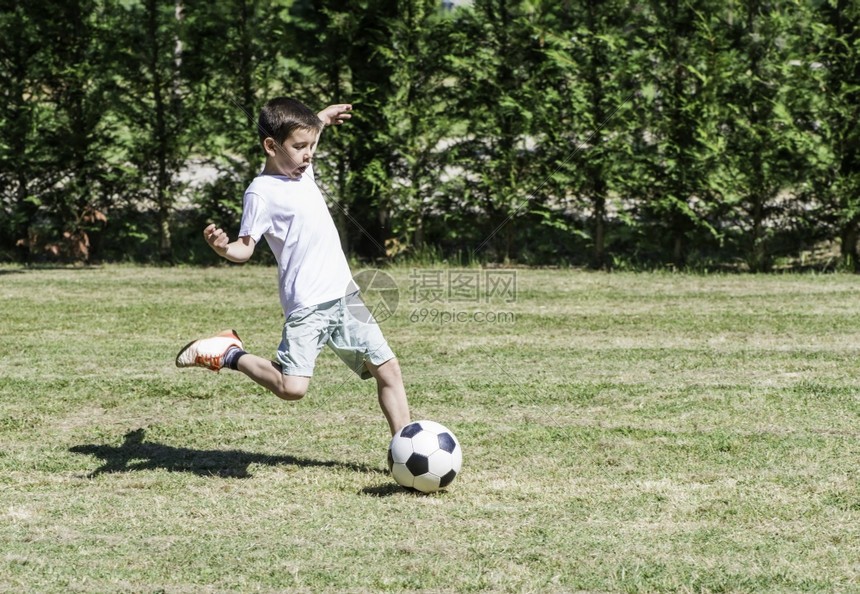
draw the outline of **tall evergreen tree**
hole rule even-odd
[[[811,165],[808,169],[811,191],[824,205],[828,215],[826,220],[835,227],[844,264],[855,271],[860,271],[860,255],[857,250],[860,237],[860,128],[857,124],[860,119],[860,5],[848,0],[836,0],[817,3],[811,18],[817,24],[810,29],[812,51],[797,61],[798,69],[816,84],[807,93],[812,105],[805,123],[814,143],[811,153]]]
[[[712,153],[708,123],[715,109],[715,93],[721,65],[712,30],[717,12],[723,2],[698,2],[694,4],[672,0],[650,2],[644,24],[637,32],[641,59],[637,65],[642,86],[641,96],[637,100],[644,116],[641,128],[635,139],[636,151],[632,158],[639,164],[625,185],[637,197],[644,226],[642,239],[668,256],[676,266],[685,266],[688,256],[701,242],[716,238],[719,232],[708,222],[713,208],[708,176]]]
[[[155,260],[172,261],[171,221],[182,184],[179,174],[188,159],[194,138],[186,121],[185,105],[187,86],[182,77],[182,34],[184,14],[180,0],[134,0],[115,7],[116,37],[119,43],[114,54],[118,78],[117,114],[128,130],[126,152],[140,183],[136,193],[141,197],[140,206],[152,214],[151,227],[156,239]]]
[[[473,235],[472,249],[477,252],[487,251],[497,260],[514,259],[517,254],[517,229],[523,216],[529,212],[531,199],[541,184],[541,171],[533,165],[533,145],[538,111],[542,103],[535,80],[543,70],[544,56],[534,24],[535,12],[542,6],[516,0],[476,0],[474,10],[460,14],[451,42],[452,50],[449,58],[456,81],[458,94],[451,114],[463,125],[450,149],[457,157],[462,170],[459,188],[453,185],[460,203],[451,205],[466,216]]]
[[[559,187],[557,191],[568,193],[573,199],[571,207],[588,217],[584,231],[590,243],[589,264],[597,269],[611,263],[608,251],[610,212],[626,210],[620,202],[619,190],[624,187],[626,172],[624,162],[630,158],[635,93],[639,83],[633,43],[635,23],[629,2],[586,0],[579,3],[564,3],[559,22],[563,27],[551,38],[552,46],[549,52],[560,69],[556,131],[552,136],[557,147],[554,156],[554,178],[565,182],[569,187]]]
[[[106,120],[105,104],[109,79],[104,56],[103,4],[92,0],[74,2],[48,2],[37,7],[20,5],[3,16],[10,37],[5,37],[3,53],[8,57],[4,74],[10,109],[3,123],[8,150],[4,157],[4,175],[15,195],[11,232],[24,259],[40,256],[84,261],[90,257],[90,233],[104,222],[103,203],[108,197],[111,176],[108,156],[113,142]]]
[[[57,2],[52,6],[42,8],[51,17],[44,30],[45,37],[53,40],[51,55],[52,62],[46,99],[55,109],[54,126],[46,127],[43,139],[52,147],[66,180],[52,196],[53,213],[62,221],[57,227],[62,230],[66,255],[76,259],[88,259],[90,255],[90,236],[106,219],[103,211],[108,203],[112,176],[110,156],[116,140],[112,128],[106,121],[105,106],[108,100],[110,75],[105,55],[108,23],[104,3],[93,0],[79,0],[72,2]]]
[[[401,0],[399,15],[388,20],[393,42],[382,50],[391,67],[393,94],[386,109],[390,126],[388,133],[393,151],[390,218],[392,235],[386,248],[387,255],[393,256],[403,252],[423,249],[428,235],[435,241],[444,241],[445,230],[432,220],[447,210],[445,164],[451,161],[450,154],[443,146],[455,133],[454,122],[449,115],[454,92],[452,85],[446,84],[447,70],[444,60],[452,20],[441,17],[437,0]]]
[[[45,62],[44,49],[31,6],[16,2],[3,2],[3,8],[0,12],[0,83],[0,94],[6,107],[0,114],[0,214],[0,259],[12,258],[24,261],[30,260],[30,241],[34,234],[40,194],[45,190],[37,185],[43,178],[36,163],[49,161],[40,155],[46,147],[37,141],[37,130],[42,112],[38,102],[38,90],[44,87],[43,80],[49,70]]]
[[[783,231],[795,204],[791,191],[800,183],[802,171],[802,154],[791,135],[785,133],[779,106],[786,104],[793,85],[785,67],[794,58],[796,45],[786,38],[796,17],[792,5],[754,0],[729,2],[719,34],[725,40],[728,59],[722,77],[725,82],[720,95],[721,117],[718,125],[723,132],[724,152],[721,156],[719,182],[724,210],[721,214],[730,235],[735,233],[735,239],[750,269],[754,271],[768,271],[773,263],[773,239],[778,232]]]

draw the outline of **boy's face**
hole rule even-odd
[[[273,138],[266,138],[264,142],[264,148],[269,160],[266,169],[273,173],[295,179],[299,178],[310,165],[315,151],[318,135],[316,131],[296,128],[291,134],[280,146]]]

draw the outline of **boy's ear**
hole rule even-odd
[[[263,146],[264,150],[268,156],[273,157],[276,155],[277,147],[277,143],[272,137],[268,137],[263,140]]]

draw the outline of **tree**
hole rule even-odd
[[[448,58],[457,87],[456,101],[452,107],[452,116],[458,122],[456,140],[448,149],[462,169],[458,183],[450,186],[458,202],[451,204],[451,216],[461,215],[472,232],[474,252],[488,251],[496,260],[505,261],[516,258],[517,223],[529,212],[530,204],[542,181],[542,172],[533,165],[533,146],[541,101],[536,80],[540,76],[546,61],[534,23],[540,19],[544,5],[513,0],[476,0],[474,10],[461,13],[450,41],[452,49]]]
[[[433,234],[432,219],[445,211],[445,207],[437,202],[444,193],[444,165],[451,160],[443,145],[454,133],[453,123],[449,116],[450,107],[453,102],[452,85],[446,84],[447,70],[444,60],[452,21],[441,17],[436,0],[403,0],[399,13],[388,20],[392,41],[390,45],[380,48],[389,64],[392,75],[393,93],[386,109],[391,127],[388,133],[393,150],[391,169],[391,237],[385,251],[389,257],[409,250],[424,250],[428,232]],[[444,234],[435,234],[433,241],[444,241]]]
[[[175,261],[185,240],[197,245],[203,219],[238,227],[242,191],[263,161],[255,132],[257,110],[272,95],[291,95],[316,108],[335,101],[355,104],[350,125],[328,130],[317,154],[317,174],[349,253],[379,260],[426,249],[436,254],[470,250],[484,259],[529,262],[574,261],[605,268],[620,259],[688,265],[692,259],[743,260],[752,271],[768,270],[778,258],[826,238],[839,241],[844,264],[860,271],[860,24],[860,7],[848,0],[779,3],[762,0],[635,2],[620,0],[474,0],[473,7],[445,12],[436,0],[170,0],[50,0],[39,5],[8,1],[0,5],[0,94],[7,108],[0,113],[0,258],[28,261],[49,257],[73,259],[124,257]],[[186,186],[188,174],[203,164],[218,177],[202,187]],[[182,249],[182,258],[196,262],[198,250]]]
[[[648,4],[647,24],[638,30],[639,55],[648,59],[637,64],[643,92],[636,100],[644,117],[634,141],[636,150],[629,158],[637,164],[625,186],[640,198],[640,215],[645,226],[643,240],[658,247],[658,251],[669,256],[676,266],[683,267],[692,248],[710,239],[719,239],[719,234],[709,220],[714,208],[714,197],[709,188],[709,175],[713,157],[710,125],[715,107],[715,94],[722,66],[713,33],[715,16],[722,2],[698,2],[694,4],[672,0],[668,2],[654,1]]]
[[[77,260],[89,260],[91,244],[90,234],[98,230],[107,219],[103,211],[108,203],[115,176],[109,155],[115,141],[112,128],[107,119],[104,107],[108,99],[110,78],[105,53],[108,24],[104,4],[93,0],[79,0],[72,2],[56,2],[41,8],[52,17],[45,21],[44,36],[52,41],[50,75],[46,78],[47,88],[45,100],[52,105],[55,116],[53,125],[45,128],[42,140],[47,142],[56,157],[63,180],[50,195],[51,210],[63,235],[62,248],[65,256]]]
[[[10,68],[4,70],[11,109],[3,122],[8,149],[3,160],[6,181],[15,190],[11,232],[26,261],[39,256],[86,261],[90,256],[90,233],[106,220],[101,208],[112,182],[111,164],[105,157],[112,143],[104,108],[109,78],[104,59],[103,4],[90,0],[73,2],[51,2],[35,7],[18,6],[4,16],[9,36],[3,52]]]
[[[567,187],[556,185],[557,191],[573,196],[573,208],[587,215],[588,221],[584,231],[590,241],[591,251],[589,262],[592,267],[600,268],[610,264],[607,251],[609,218],[613,200],[620,201],[619,190],[623,188],[626,171],[623,162],[631,158],[631,129],[633,120],[635,91],[640,83],[637,79],[637,61],[630,59],[632,34],[624,28],[633,20],[629,3],[586,0],[578,4],[564,3],[559,14],[559,29],[548,39],[551,44],[547,51],[554,59],[559,69],[557,100],[555,129],[550,138],[557,149],[549,154],[553,167],[552,179],[564,182]],[[625,206],[618,204],[616,210],[623,211]]]
[[[800,183],[803,158],[791,135],[787,133],[780,106],[787,106],[793,83],[787,75],[786,67],[794,58],[797,45],[786,37],[793,31],[791,24],[796,17],[790,5],[749,0],[731,2],[725,12],[720,30],[728,57],[719,102],[721,109],[719,125],[725,142],[718,175],[725,210],[721,214],[729,224],[728,234],[736,234],[750,270],[768,271],[773,263],[772,241],[778,232],[785,231],[796,202],[791,190]]]
[[[0,228],[1,251],[10,254],[17,251],[16,259],[27,261],[31,256],[29,248],[38,209],[38,196],[42,190],[35,187],[38,183],[36,162],[40,160],[39,154],[46,146],[36,142],[36,130],[41,112],[33,95],[36,89],[42,88],[41,78],[45,73],[43,48],[32,11],[19,2],[5,2],[0,14],[0,72],[0,94],[6,107],[0,116],[0,204],[3,216]]]
[[[801,77],[814,83],[805,97],[811,104],[805,117],[799,122],[807,132],[814,145],[809,150],[811,162],[809,180],[811,193],[825,205],[828,221],[835,226],[844,264],[856,272],[860,270],[860,258],[858,254],[858,240],[860,236],[860,130],[856,124],[860,119],[860,8],[857,3],[845,0],[817,3],[812,19],[816,25],[811,29],[812,53],[797,60],[795,71],[800,71]]]
[[[136,170],[138,183],[137,194],[142,200],[138,203],[154,215],[154,232],[157,238],[155,249],[158,261],[172,260],[171,224],[174,208],[182,183],[178,174],[186,163],[195,140],[193,130],[187,126],[184,104],[187,90],[182,77],[183,48],[182,43],[183,7],[179,0],[164,2],[157,0],[134,0],[115,7],[117,45],[115,49],[118,91],[117,113],[128,132],[125,142],[126,155]]]
[[[345,250],[370,258],[385,258],[385,242],[391,237],[391,198],[390,191],[394,148],[388,135],[390,124],[386,110],[394,94],[390,64],[384,51],[392,44],[388,21],[400,14],[398,0],[366,0],[357,11],[355,4],[344,0],[306,0],[297,4],[293,12],[297,20],[293,23],[306,39],[314,39],[314,45],[297,46],[296,59],[302,63],[303,89],[310,95],[304,102],[353,103],[355,110],[349,126],[344,130],[327,131],[318,160],[322,176],[318,181],[329,199]]]

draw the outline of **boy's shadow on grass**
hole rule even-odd
[[[246,478],[251,476],[248,471],[249,464],[280,466],[292,465],[306,467],[318,466],[342,468],[365,473],[385,473],[380,469],[358,464],[297,458],[292,456],[281,456],[251,453],[238,450],[200,450],[173,447],[156,443],[144,442],[145,430],[141,428],[127,433],[122,444],[117,446],[90,444],[71,447],[70,452],[95,456],[105,461],[103,465],[86,476],[92,478],[101,474],[159,469],[175,472],[186,472],[208,477],[235,478]]]

